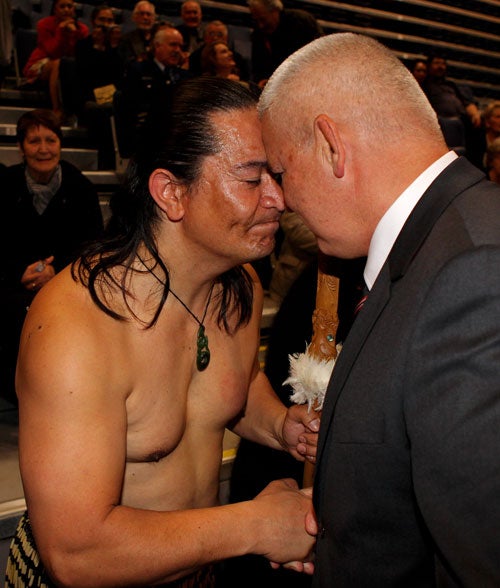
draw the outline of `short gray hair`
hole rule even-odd
[[[321,113],[332,114],[336,120],[357,128],[365,135],[394,137],[396,133],[410,132],[418,137],[433,135],[440,139],[441,134],[435,113],[412,74],[390,50],[371,37],[350,33],[339,33],[325,36],[315,40],[296,52],[277,68],[265,87],[259,102],[259,112],[261,116],[268,111],[271,118],[274,108],[278,109],[283,102],[283,96],[287,96],[285,107],[297,112],[307,112],[312,109],[317,109],[316,115]]]
[[[254,6],[262,6],[266,11],[270,12],[274,10],[277,10],[281,12],[284,8],[283,4],[281,0],[247,0],[247,3],[250,8]]]

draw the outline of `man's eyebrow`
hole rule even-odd
[[[249,169],[260,168],[267,168],[269,163],[265,160],[262,161],[258,160],[253,160],[255,161],[251,161],[235,164],[234,168],[236,171]]]

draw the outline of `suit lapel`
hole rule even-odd
[[[463,190],[484,179],[484,174],[462,157],[457,159],[446,168],[431,185],[420,200],[403,227],[376,281],[362,310],[354,322],[337,361],[328,388],[323,408],[318,446],[318,457],[317,468],[320,465],[324,447],[337,402],[354,363],[379,316],[390,299],[392,284],[403,276],[425,241],[438,219],[450,204]]]

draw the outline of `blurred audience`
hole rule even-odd
[[[41,19],[37,24],[37,46],[30,56],[23,70],[23,74],[27,79],[28,83],[43,82],[48,84],[52,108],[57,115],[62,117],[63,113],[59,90],[59,73],[60,61],[62,57],[73,57],[77,41],[86,38],[89,33],[88,27],[84,24],[77,21],[75,17],[75,4],[73,0],[54,0],[50,16]]]
[[[240,80],[235,60],[232,52],[227,44],[222,41],[218,41],[205,45],[202,50],[201,59],[202,73],[208,75],[236,80]]]
[[[482,124],[479,109],[470,94],[453,82],[447,79],[447,62],[444,56],[438,53],[429,55],[427,62],[427,76],[423,84],[423,88],[432,106],[438,115],[444,117],[461,117],[468,118],[473,127],[478,127]]]
[[[202,15],[202,11],[201,6],[197,0],[187,0],[181,4],[181,10],[180,14],[183,22],[177,27],[183,38],[183,51],[189,55],[195,50],[203,44],[204,40],[203,36]]]
[[[447,61],[441,53],[435,52],[429,55],[427,62],[427,76],[423,83],[422,88],[433,108],[438,116],[448,147],[456,150],[460,154],[464,154],[476,167],[482,167],[483,151],[481,147],[482,138],[481,115],[471,90],[466,86],[457,84],[447,78]],[[462,145],[457,144],[457,137],[461,137]]]
[[[76,47],[75,62],[75,70],[76,78],[73,86],[78,90],[75,98],[77,115],[80,123],[87,127],[92,145],[98,149],[98,161],[99,169],[113,169],[115,165],[115,159],[110,119],[113,112],[113,96],[116,89],[120,87],[123,75],[121,59],[118,50],[121,34],[120,28],[116,26],[112,9],[104,4],[94,8],[91,15],[92,33],[85,39],[78,42]]]
[[[285,9],[281,0],[247,0],[251,15],[256,27],[252,34],[252,79],[262,87],[273,72],[286,58],[298,49],[324,33],[313,15],[303,10],[297,9]]]
[[[132,15],[132,20],[135,24],[135,29],[123,35],[118,48],[122,60],[125,65],[133,60],[140,61],[147,59],[154,32],[153,31],[156,20],[156,12],[154,4],[146,0],[141,0],[135,4]]]
[[[249,80],[249,67],[247,62],[242,55],[235,51],[231,46],[229,39],[228,28],[221,20],[216,20],[208,23],[204,29],[203,38],[203,44],[190,54],[189,59],[189,70],[194,76],[202,74],[201,57],[202,52],[205,46],[218,41],[224,42],[231,49],[240,79],[245,80]]]
[[[0,182],[2,186],[2,217],[0,235],[0,247],[6,254],[0,268],[0,303],[5,310],[0,337],[0,375],[2,383],[2,392],[10,401],[15,401],[14,382],[15,368],[19,338],[26,311],[36,293],[60,271],[76,257],[79,247],[86,241],[99,237],[103,229],[102,219],[97,192],[91,182],[73,165],[61,160],[61,144],[62,134],[58,118],[54,113],[48,110],[33,110],[22,115],[17,124],[17,139],[23,159],[23,163],[0,170]]]
[[[486,166],[488,174],[489,179],[495,183],[500,184],[500,137],[497,138],[488,145],[486,153]]]
[[[500,101],[491,101],[485,108],[483,112],[483,117],[485,132],[486,144],[489,145],[500,137]]]
[[[425,60],[419,59],[414,59],[410,64],[409,68],[411,72],[421,87],[426,79],[427,73],[427,64]]]
[[[121,157],[130,157],[134,152],[137,145],[142,141],[151,138],[152,132],[163,119],[167,115],[173,86],[182,80],[191,77],[190,71],[181,68],[183,62],[182,35],[173,25],[166,24],[156,32],[152,41],[152,53],[146,60],[131,62],[126,69],[123,84],[123,90],[115,93],[114,100],[114,109],[120,146]]]

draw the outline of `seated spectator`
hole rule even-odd
[[[36,293],[62,269],[76,257],[79,248],[85,241],[99,237],[102,231],[102,218],[97,193],[93,185],[72,164],[60,160],[62,135],[57,116],[49,110],[33,110],[22,115],[17,124],[17,138],[24,162],[0,171],[0,180],[2,187],[2,217],[0,235],[0,247],[6,254],[0,268],[0,305],[5,310],[0,331],[0,380],[2,384],[2,393],[10,400],[15,402],[14,379],[18,344],[21,329],[27,309]]]
[[[285,9],[281,0],[247,0],[251,14],[256,26],[252,34],[252,79],[262,87],[273,72],[287,57],[306,44],[322,35],[323,31],[313,15],[303,10],[295,9]]]
[[[80,122],[88,128],[90,137],[94,146],[98,149],[99,163],[99,169],[111,169],[115,168],[114,152],[110,119],[113,112],[113,94],[122,82],[122,64],[118,51],[118,45],[120,41],[120,28],[116,26],[112,9],[104,4],[93,9],[91,17],[92,33],[87,38],[77,43],[75,59],[76,63],[76,80],[74,86],[78,89],[77,106],[77,113]]]
[[[47,82],[52,106],[55,113],[62,117],[62,107],[59,92],[59,69],[61,57],[73,57],[77,41],[86,38],[89,33],[88,27],[84,24],[77,21],[75,17],[75,4],[73,0],[54,0],[51,15],[41,19],[37,25],[37,46],[32,53],[24,67],[23,74],[27,79],[28,83],[34,83],[38,81]]]
[[[427,58],[427,77],[421,86],[439,119],[447,144],[450,149],[460,148],[469,160],[476,166],[481,168],[484,151],[481,147],[482,138],[481,119],[480,113],[471,90],[466,86],[459,86],[447,78],[447,61],[441,53],[433,53]],[[449,135],[447,132],[448,120],[454,124],[461,120],[462,127],[459,132],[451,125]],[[458,134],[462,134],[462,145],[457,145],[454,140]]]
[[[195,50],[203,44],[202,9],[198,1],[194,0],[187,0],[181,4],[181,17],[183,22],[177,27],[183,38],[183,51],[189,55]]]
[[[493,101],[486,106],[483,112],[483,118],[485,130],[486,144],[489,145],[500,138],[500,101]]]
[[[152,54],[147,60],[131,62],[126,70],[123,85],[123,92],[116,94],[114,105],[120,145],[121,157],[130,157],[139,143],[149,137],[150,133],[167,114],[171,98],[171,92],[174,85],[180,81],[192,76],[189,72],[181,67],[183,61],[182,42],[182,37],[178,30],[171,25],[166,25],[156,32],[152,42]]]
[[[488,172],[488,176],[490,180],[500,185],[500,137],[498,137],[488,145],[486,153],[486,167]]]
[[[118,48],[123,64],[126,65],[131,61],[142,61],[148,58],[150,47],[154,33],[153,31],[156,19],[155,5],[147,0],[140,0],[135,6],[132,15],[132,19],[136,26],[135,29],[123,35]]]
[[[204,43],[189,55],[189,71],[195,76],[202,74],[201,59],[201,54],[205,45],[219,41],[223,42],[231,48],[238,72],[241,80],[249,80],[249,70],[247,62],[244,57],[233,49],[229,41],[228,30],[227,26],[221,20],[216,20],[208,23],[204,29],[203,38]]]
[[[220,41],[205,45],[203,49],[201,57],[202,74],[236,80],[240,80],[233,54],[228,45],[224,42]]]
[[[410,63],[409,68],[411,72],[421,87],[426,78],[427,74],[427,64],[425,60],[419,59],[415,59]]]
[[[478,127],[482,124],[479,110],[472,97],[459,86],[446,78],[447,70],[447,63],[445,58],[441,54],[435,53],[429,56],[427,62],[427,76],[423,85],[423,88],[431,104],[438,115],[442,117],[467,117],[473,127]]]

